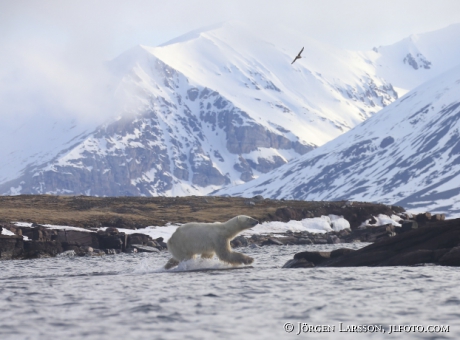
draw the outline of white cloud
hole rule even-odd
[[[104,60],[113,58],[125,50],[137,44],[158,45],[192,29],[227,20],[238,20],[251,25],[257,30],[272,29],[278,25],[288,26],[312,38],[347,48],[358,49],[370,48],[375,45],[389,44],[410,34],[440,28],[454,22],[460,22],[460,2],[456,0],[388,0],[384,2],[361,0],[291,0],[282,2],[277,0],[234,0],[230,1],[216,0],[131,0],[68,1],[52,0],[43,1],[29,0],[0,2],[0,119],[5,122],[7,116],[43,114],[75,116],[79,119],[111,116],[118,108],[108,93],[106,85],[110,80],[102,67]]]

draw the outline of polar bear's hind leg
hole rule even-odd
[[[173,258],[172,258],[165,264],[164,269],[166,269],[167,270],[172,268],[178,265],[179,263],[180,262]]]
[[[201,256],[201,258],[205,259],[209,259],[213,258],[214,254],[214,252],[205,252],[207,253],[202,253]]]

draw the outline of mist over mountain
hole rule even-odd
[[[124,110],[102,125],[97,121],[83,125],[73,122],[39,120],[27,122],[24,131],[46,129],[48,138],[39,140],[29,139],[27,134],[22,134],[21,145],[13,144],[14,154],[8,153],[6,165],[0,168],[0,193],[5,194],[40,193],[110,196],[117,195],[177,195],[206,194],[221,188],[245,184],[244,188],[270,172],[300,157],[310,157],[311,151],[341,135],[371,117],[410,90],[454,65],[460,53],[454,42],[460,37],[458,26],[409,38],[392,46],[380,47],[373,51],[359,52],[341,50],[310,39],[297,32],[279,31],[266,36],[254,33],[238,23],[225,23],[194,31],[157,47],[135,46],[107,64],[113,77],[110,86],[114,99],[123,98]],[[302,59],[291,65],[293,58],[303,46]],[[3,141],[14,137],[3,134]],[[11,135],[22,132],[10,131]]]

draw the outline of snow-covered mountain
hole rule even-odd
[[[74,134],[60,133],[65,137],[47,148],[47,157],[35,157],[29,164],[25,148],[7,174],[0,169],[0,192],[4,194],[37,193],[104,195],[174,195],[205,194],[225,186],[242,184],[260,176],[331,140],[354,127],[397,99],[398,95],[440,72],[438,64],[447,65],[451,60],[430,52],[430,40],[421,35],[420,41],[429,41],[421,45],[400,43],[368,52],[343,51],[309,39],[297,32],[279,31],[266,37],[255,34],[241,24],[225,23],[189,33],[158,47],[137,46],[110,62],[108,66],[115,77],[115,96],[129,98],[128,109],[122,116],[90,130],[77,127]],[[390,71],[394,68],[410,74],[412,82],[403,82],[407,77],[395,77]],[[291,65],[292,59],[304,45],[303,58]],[[409,54],[418,56],[421,67],[415,68]],[[23,169],[16,178],[11,176],[11,169]],[[415,51],[423,52],[423,62]]]
[[[388,204],[401,205],[412,210],[424,210],[447,213],[451,216],[460,216],[460,65],[453,69],[418,87],[352,130],[319,148],[245,185],[229,189],[224,192],[233,195],[253,196],[259,194],[274,198],[292,198],[306,200],[339,200],[376,201]]]

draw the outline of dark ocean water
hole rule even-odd
[[[182,269],[227,268],[217,260],[190,261],[174,272],[165,272],[160,269],[169,257],[168,253],[156,254],[125,254],[117,256],[60,258],[0,262],[0,339],[276,339],[392,339],[460,339],[460,268],[431,266],[374,268],[341,268],[281,269],[282,265],[297,252],[307,250],[332,250],[333,246],[269,246],[255,249],[245,248],[239,250],[255,258],[253,267],[233,270],[184,271]],[[339,331],[359,325],[373,325],[375,332],[355,333]],[[407,325],[420,326],[416,331],[391,333],[390,325]],[[432,325],[449,326],[449,332],[436,332],[440,328],[430,328],[431,332],[417,332]],[[294,329],[290,334],[284,330],[288,322],[293,324]],[[298,322],[307,324],[298,335]],[[313,330],[334,330],[334,332],[313,332]]]

